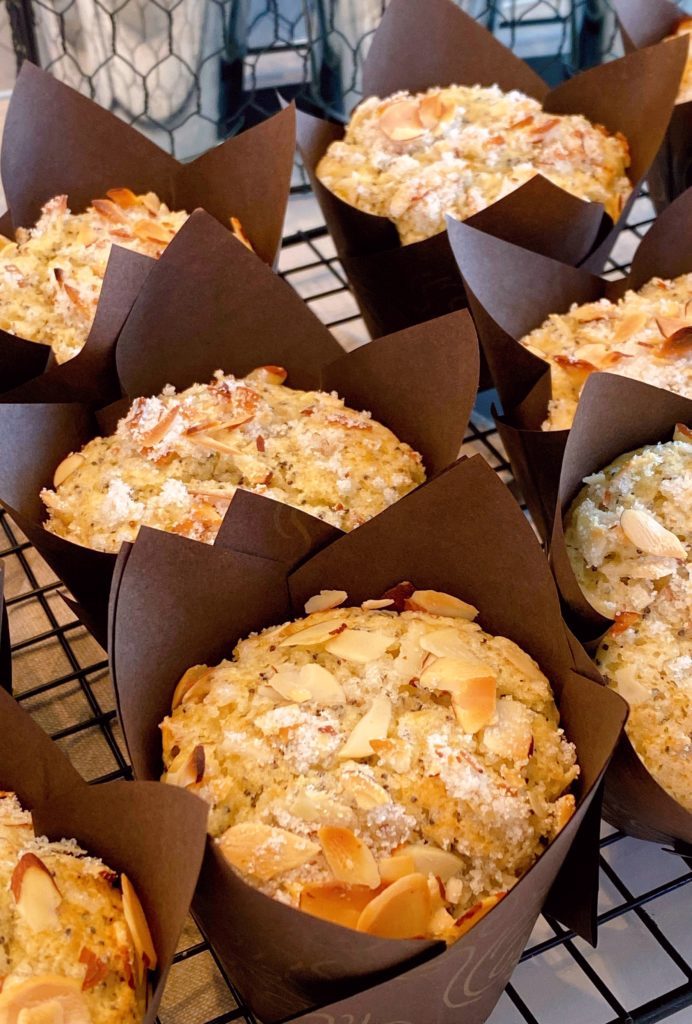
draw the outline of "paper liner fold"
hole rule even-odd
[[[293,165],[295,141],[295,109],[291,106],[254,128],[228,140],[189,163],[181,163],[122,120],[33,65],[25,61],[14,88],[4,131],[0,161],[8,211],[2,229],[10,234],[20,226],[29,227],[39,219],[42,205],[55,195],[66,193],[71,210],[80,211],[112,187],[125,186],[138,193],[153,191],[172,209],[204,208],[227,228],[230,216],[238,217],[257,254],[271,266],[279,248]],[[0,393],[35,379],[48,365],[51,348],[0,332]],[[51,400],[72,400],[74,387],[88,387],[90,372],[100,370],[87,357],[67,375],[51,373]],[[119,297],[111,295],[105,311],[99,303],[100,337],[106,327],[116,339],[119,311],[111,306]],[[124,288],[119,304],[130,294],[131,278],[123,271],[124,279],[111,272],[110,289]],[[115,315],[109,328],[108,313]],[[38,393],[45,394],[42,381]]]
[[[685,43],[679,40],[633,54],[579,75],[551,92],[536,74],[491,34],[449,0],[392,0],[373,38],[363,71],[363,94],[385,96],[398,89],[418,90],[454,84],[498,84],[505,90],[518,89],[543,102],[546,109],[556,113],[579,113],[629,137],[633,194],[615,225],[600,204],[584,202],[538,177],[469,220],[483,229],[520,245],[574,264],[589,260],[589,266],[599,271],[623,224],[640,183],[663,140],[684,64]],[[464,291],[444,234],[401,247],[395,226],[385,218],[363,213],[334,196],[316,178],[316,167],[331,141],[343,137],[344,128],[299,112],[297,128],[299,148],[313,188],[369,330],[375,337],[467,305]]]
[[[295,292],[203,210],[192,215],[158,262],[153,264],[119,335],[115,356],[118,386],[128,398],[159,393],[168,382],[180,389],[210,379],[217,368],[241,376],[260,364],[283,364],[289,371],[288,384],[299,388],[336,390],[350,407],[367,410],[422,454],[428,478],[450,464],[457,456],[474,401],[478,377],[478,347],[471,318],[465,310],[387,337],[347,355]],[[13,513],[24,532],[75,596],[78,615],[103,646],[106,641],[107,598],[115,555],[96,552],[56,537],[43,529],[44,510],[39,497],[40,488],[51,485],[53,473],[62,458],[102,432],[110,433],[130,403],[116,403],[97,419],[85,404],[24,403],[0,404],[0,429],[6,445],[0,467],[0,502]],[[336,532],[321,523],[314,528],[325,543]]]
[[[460,268],[478,335],[503,407],[503,414],[496,417],[496,424],[516,478],[539,532],[546,541],[550,536],[557,499],[561,460],[569,431],[541,431],[551,396],[549,364],[520,345],[518,340],[545,321],[551,313],[564,313],[573,305],[595,301],[603,297],[615,302],[629,289],[638,289],[654,276],[672,278],[692,270],[692,188],[659,217],[638,248],[628,277],[613,282],[519,247],[477,229],[469,223],[449,219],[447,235]]]
[[[675,104],[665,137],[647,176],[649,191],[654,205],[659,213],[692,184],[692,101]],[[640,48],[654,45],[675,32],[680,22],[690,16],[686,11],[668,0],[613,0],[613,6],[622,35],[625,51],[630,53]]]
[[[209,841],[194,908],[230,976],[257,1015],[269,1024],[290,1017],[315,1023],[352,1013],[356,1019],[454,1022],[463,1006],[465,1024],[484,1022],[505,985],[573,841],[583,844],[551,894],[551,909],[591,939],[597,882],[598,783],[625,719],[624,704],[613,692],[576,673],[551,574],[528,523],[494,472],[478,457],[461,461],[366,524],[310,556],[315,538],[305,536],[303,552],[293,549],[298,569],[256,552],[251,555],[217,544],[212,548],[144,528],[134,545],[123,546],[114,577],[110,608],[111,662],[120,714],[136,775],[156,779],[162,768],[158,724],[169,709],[172,692],[183,670],[196,663],[217,664],[249,632],[302,615],[304,598],[336,583],[348,591],[350,604],[375,595],[404,578],[423,586],[440,587],[473,601],[481,608],[481,625],[513,638],[543,663],[555,687],[565,730],[577,745],[582,771],[577,814],[558,838],[504,900],[466,936],[447,951],[441,943],[381,940],[319,921],[265,897],[234,875]],[[226,520],[236,518],[236,537],[252,532],[253,505],[267,500],[253,495],[248,503],[232,503]]]
[[[74,838],[88,852],[103,859],[105,865],[129,875],[143,904],[159,960],[152,997],[143,1024],[153,1024],[176,945],[193,893],[203,855],[207,808],[196,796],[153,783],[114,782],[89,787],[58,748],[9,695],[0,690],[0,788],[16,792],[21,804],[31,811],[37,835],[46,835],[51,839]]]
[[[569,562],[564,538],[563,519],[581,489],[584,478],[606,467],[619,456],[648,444],[671,440],[676,423],[692,424],[692,400],[627,378],[600,372],[587,381],[565,449],[558,489],[558,513],[555,517],[550,552],[551,562],[568,620],[582,641],[591,641],[601,636],[612,622],[595,611],[583,596]],[[679,851],[692,856],[692,815],[673,799],[654,779],[636,753],[627,737],[623,735],[606,778],[604,815],[612,824],[637,837],[676,844]]]

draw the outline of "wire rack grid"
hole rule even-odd
[[[689,930],[692,874],[681,859],[671,853],[627,837],[604,825],[601,843],[601,896],[599,904],[599,947],[594,950],[549,918],[540,918],[513,978],[490,1020],[490,1024],[588,1024],[649,1024],[664,1020],[672,1024],[692,1024],[692,939]],[[52,736],[86,778],[96,783],[131,775],[115,709],[106,656],[62,601],[60,584],[7,515],[0,514],[0,556],[4,565],[12,644],[15,693],[20,702]],[[302,185],[296,187],[291,200],[279,270],[348,350],[366,341],[367,335],[313,198]],[[190,919],[182,937],[160,1013],[160,1024],[223,1024],[234,1021],[257,1024],[218,964],[213,952]],[[462,451],[480,452],[512,489],[512,476],[490,414],[493,393],[480,394]],[[612,277],[621,275],[652,219],[647,200],[637,202],[628,230],[621,237],[607,271]]]

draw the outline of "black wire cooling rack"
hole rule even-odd
[[[692,875],[680,858],[605,827],[601,843],[602,898],[599,907],[600,950],[594,951],[552,919],[541,918],[492,1020],[493,1024],[647,1024],[664,1020],[672,1024],[692,1024],[692,949],[690,942]],[[0,513],[0,557],[4,563],[17,699],[61,746],[84,776],[94,783],[131,776],[116,714],[105,655],[61,600],[61,586],[7,515]],[[313,199],[302,185],[293,192],[280,266],[281,273],[348,347],[365,339],[358,312]],[[224,1024],[235,1021],[258,1024],[223,972],[212,951],[190,920],[184,932],[160,1013],[160,1024]],[[514,484],[490,415],[491,393],[479,396],[463,451],[480,451],[510,487]],[[652,219],[646,200],[639,200],[628,230],[622,235],[607,271],[614,276],[621,275]],[[349,1024],[377,1024],[369,1020]]]

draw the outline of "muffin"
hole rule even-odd
[[[496,86],[450,86],[416,94],[402,91],[384,99],[369,97],[354,110],[343,139],[332,142],[316,169],[317,177],[334,195],[365,212],[390,219],[396,226],[404,246],[444,231],[446,214],[465,220],[539,174],[581,199],[600,202],[615,221],[633,188],[625,172],[629,164],[629,144],[619,133],[611,134],[580,115],[554,115],[543,111],[539,102],[517,91],[504,93]]]
[[[676,102],[681,103],[692,100],[692,53],[688,50],[688,58],[683,73]],[[664,42],[684,35],[689,36],[692,32],[692,18],[687,18],[682,20],[673,34],[666,36]]]
[[[120,1024],[141,1022],[146,1008],[148,972],[156,967],[156,955],[141,905],[130,881],[81,849],[72,839],[53,842],[34,836],[30,813],[23,811],[14,793],[1,793],[0,798],[0,1020],[5,1024]]]
[[[266,629],[239,642],[230,659],[213,668],[199,665],[187,671],[174,690],[171,714],[161,723],[165,782],[190,789],[210,804],[209,830],[235,871],[265,894],[314,915],[374,935],[393,938],[427,937],[453,943],[505,895],[571,817],[576,802],[568,789],[579,773],[574,746],[564,738],[549,682],[535,662],[509,639],[486,634],[474,621],[478,610],[456,597],[402,583],[379,599],[344,609],[345,591],[323,591],[305,604],[306,618]]]
[[[522,345],[550,364],[552,393],[547,416],[542,425],[543,430],[570,429],[582,389],[588,376],[595,371],[603,371],[629,377],[692,398],[692,272],[670,280],[653,278],[637,291],[629,291],[616,303],[604,299],[581,305],[573,304],[566,314],[551,314],[541,325],[520,340]]]
[[[686,809],[692,811],[692,705],[689,686],[692,669],[692,585],[687,560],[692,540],[692,430],[679,424],[672,441],[626,453],[601,472],[587,478],[565,521],[565,539],[572,569],[586,598],[599,612],[615,620],[598,647],[595,659],[608,684],[627,701],[631,709],[626,732],[651,775]]]
[[[259,367],[243,379],[217,372],[210,384],[195,384],[178,394],[168,385],[158,397],[136,399],[112,436],[92,439],[80,452],[69,455],[55,470],[54,489],[40,492],[49,514],[44,527],[65,539],[96,550],[116,553],[124,541],[133,541],[142,524],[212,544],[235,490],[239,487],[287,503],[347,531],[373,517],[426,479],[420,455],[365,412],[351,411],[335,393],[295,390],[283,385],[287,375],[281,367]]]
[[[27,340],[51,346],[58,364],[77,356],[87,338],[94,318],[112,243],[157,259],[189,216],[186,211],[171,211],[153,192],[137,196],[125,187],[109,190],[107,198],[95,199],[84,213],[72,214],[68,207],[66,195],[56,196],[44,205],[40,219],[31,229],[17,229],[15,241],[0,236],[0,329]],[[240,225],[233,219],[233,232],[246,244]]]

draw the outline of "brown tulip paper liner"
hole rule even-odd
[[[39,219],[42,205],[55,195],[67,193],[70,209],[81,211],[110,188],[124,186],[138,193],[153,191],[172,209],[192,210],[201,206],[227,227],[231,216],[238,217],[257,254],[271,266],[278,252],[293,166],[295,141],[295,112],[293,106],[238,136],[228,140],[189,163],[182,164],[122,120],[33,65],[25,61],[14,88],[5,124],[0,161],[2,180],[8,207],[1,229],[12,236],[17,227],[30,227]],[[47,369],[51,348],[0,331],[0,392],[8,391],[34,378]],[[89,369],[88,359],[75,372],[79,384]],[[71,400],[69,375],[66,388],[58,400]]]
[[[676,423],[692,423],[692,400],[640,382],[608,373],[599,373],[592,376],[586,383],[572,428],[567,439],[559,482],[557,512],[554,523],[550,553],[552,567],[568,620],[579,638],[593,649],[612,622],[595,611],[583,595],[571,567],[565,544],[563,519],[581,489],[584,478],[603,469],[621,455],[646,445],[671,440]],[[624,733],[606,777],[604,814],[608,821],[634,836],[675,845],[688,856],[692,856],[692,816],[656,782],[634,750]]]
[[[516,478],[535,523],[544,540],[549,540],[556,505],[561,462],[569,430],[541,431],[541,425],[547,415],[551,392],[549,364],[520,345],[518,340],[543,323],[551,313],[566,313],[573,303],[590,303],[604,297],[616,302],[629,289],[638,289],[654,276],[670,278],[692,271],[692,188],[659,217],[638,248],[628,277],[617,281],[609,281],[509,243],[472,227],[469,223],[448,219],[448,236],[461,271],[478,335],[503,407],[503,415],[496,415],[496,424]]]
[[[675,104],[665,137],[647,176],[649,191],[656,210],[660,213],[679,195],[692,185],[692,100]],[[675,32],[680,22],[691,16],[680,7],[666,0],[613,0],[613,5],[620,28],[626,53],[631,53],[640,48],[654,45]]]
[[[15,792],[24,808],[31,811],[35,832],[55,841],[73,837],[88,853],[101,858],[108,867],[128,875],[142,903],[158,957],[152,995],[142,1024],[154,1024],[166,979],[197,880],[204,850],[207,809],[195,796],[150,782],[113,782],[91,787],[84,781],[57,746],[9,695],[0,689],[0,788]]]
[[[120,334],[115,353],[119,386],[128,398],[159,393],[168,382],[180,389],[209,380],[216,369],[242,376],[258,365],[279,364],[288,370],[288,384],[303,389],[336,390],[351,408],[365,409],[422,454],[428,478],[450,465],[458,454],[474,401],[478,377],[478,345],[469,313],[463,310],[387,337],[347,354],[294,291],[207,213],[197,210],[151,269]],[[79,450],[90,438],[112,431],[129,404],[124,402],[103,411],[99,421],[85,404],[0,403],[0,429],[5,443],[0,468],[0,501],[14,516],[22,529],[74,596],[76,613],[103,645],[106,639],[107,598],[116,555],[93,551],[47,532],[41,525],[46,515],[38,492],[51,483],[55,468],[70,451]]]
[[[613,131],[623,131],[630,145],[633,194],[615,225],[599,204],[582,201],[538,176],[468,221],[497,236],[574,265],[588,259],[590,266],[600,269],[627,217],[632,201],[664,137],[684,64],[685,43],[678,41],[635,53],[584,73],[552,90],[521,60],[449,0],[392,0],[376,30],[363,70],[363,95],[384,97],[398,90],[421,91],[433,86],[498,84],[504,90],[518,89],[540,101],[546,110],[556,113],[579,113]],[[367,214],[339,199],[317,180],[316,167],[331,142],[343,136],[345,127],[300,112],[298,116],[298,143],[305,167],[370,333],[375,337],[467,305],[463,288],[445,233],[401,247],[396,228],[387,218]]]
[[[0,562],[0,688],[5,689],[8,693],[12,693],[12,669],[9,627],[4,598],[4,567]]]
[[[447,950],[441,942],[380,939],[313,918],[265,896],[236,875],[209,840],[194,910],[232,979],[259,1018],[269,1023],[296,1017],[309,1024],[346,1019],[453,1024],[463,1011],[464,1024],[484,1022],[511,974],[550,890],[550,909],[586,937],[593,939],[597,883],[599,782],[625,720],[625,704],[611,691],[577,674],[549,569],[528,523],[502,483],[479,456],[458,463],[363,526],[325,546],[310,530],[304,534],[302,548],[294,529],[290,561],[259,542],[251,551],[228,548],[224,542],[251,535],[255,506],[264,505],[267,520],[274,516],[274,501],[252,494],[231,506],[225,522],[229,532],[211,547],[148,529],[122,549],[114,577],[110,606],[111,663],[121,717],[136,776],[153,779],[162,773],[159,723],[169,711],[172,692],[183,671],[196,663],[218,664],[247,633],[303,615],[304,600],[323,587],[342,586],[354,605],[404,579],[463,596],[481,609],[480,621],[485,629],[512,637],[539,661],[553,683],[567,734],[577,745],[581,771],[576,815],[516,887],[469,934]]]

